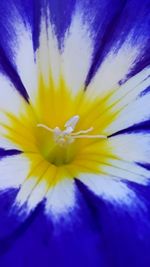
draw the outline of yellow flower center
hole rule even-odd
[[[67,177],[72,179],[78,176],[79,173],[101,173],[101,165],[106,164],[109,157],[113,157],[113,153],[108,145],[106,136],[107,136],[106,128],[115,118],[118,114],[108,109],[108,101],[110,96],[91,99],[87,93],[81,90],[74,96],[61,78],[58,86],[54,85],[51,79],[49,85],[45,85],[42,79],[40,79],[37,93],[34,100],[31,100],[30,105],[23,100],[19,114],[16,115],[5,112],[6,118],[6,122],[0,124],[4,127],[3,136],[13,143],[19,149],[24,152],[24,154],[30,163],[30,168],[27,180],[34,177],[38,183],[44,180],[47,184],[47,189]]]
[[[107,137],[103,135],[88,135],[87,133],[91,132],[93,130],[93,126],[85,130],[81,130],[77,132],[74,132],[76,125],[80,119],[79,115],[75,115],[66,122],[64,126],[65,129],[62,130],[57,126],[53,129],[43,124],[37,124],[37,127],[40,127],[52,133],[53,144],[50,148],[47,154],[48,155],[44,155],[46,159],[52,163],[53,164],[57,166],[70,163],[73,159],[73,151],[70,153],[72,149],[72,143],[74,143],[76,139],[80,139],[84,138],[88,139],[105,138]]]

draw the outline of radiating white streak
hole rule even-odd
[[[147,86],[149,86],[150,82],[150,68],[148,67],[140,71],[140,72],[129,79],[122,85],[121,85],[119,89],[115,91],[113,95],[111,96],[109,104],[110,104],[118,100],[119,99],[123,99],[127,97],[129,97],[129,100],[131,100],[135,98],[141,93],[142,93]]]
[[[16,42],[16,48],[15,63],[17,67],[17,71],[22,81],[22,82],[26,89],[32,103],[35,97],[35,93],[37,89],[38,83],[37,66],[35,61],[35,57],[33,45],[32,35],[30,27],[28,24],[25,26],[22,22],[18,21],[15,24],[16,33],[17,37]]]
[[[109,52],[97,71],[93,79],[89,85],[88,90],[88,92],[91,97],[97,95],[101,95],[109,93],[112,89],[117,87],[118,82],[126,77],[129,72],[133,67],[135,63],[135,60],[138,56],[140,52],[140,45],[134,46],[133,47],[129,38],[128,38],[125,43],[121,46],[117,53],[114,47],[110,52]]]
[[[150,83],[150,68],[145,68],[145,69],[136,75],[131,78],[123,85],[108,99],[107,104],[108,107],[105,112],[101,115],[101,119],[106,116],[107,111],[108,112],[115,113],[119,111],[117,118],[113,121],[108,126],[105,130],[105,132],[109,135],[123,129],[133,125],[147,119],[149,119],[150,115],[149,109],[150,95],[150,94],[142,95],[142,92],[146,89],[147,89]]]
[[[123,169],[120,166],[120,169],[118,165],[118,167],[111,165],[113,166],[107,165],[102,165],[100,169],[102,172],[109,176],[116,177],[117,180],[118,178],[118,181],[122,181],[123,180],[128,181],[135,182],[139,184],[144,184],[145,186],[148,182],[148,180],[144,175],[144,169],[143,171],[143,175],[134,173],[135,172],[131,170],[131,171]],[[135,168],[134,164],[133,163],[133,168]]]
[[[62,53],[62,57],[61,59],[62,61],[61,66],[64,78],[68,87],[72,90],[73,94],[76,94],[79,90],[84,88],[84,83],[90,67],[92,57],[93,47],[93,42],[89,27],[88,28],[88,23],[86,23],[83,19],[82,14],[77,10],[74,14],[72,18],[72,21],[69,29],[68,30],[65,35],[64,44],[64,49]]]
[[[34,167],[31,168],[27,178],[23,183],[17,195],[16,201],[16,205],[20,207],[22,207],[25,203],[29,213],[32,209],[34,205],[35,208],[37,204],[33,205],[35,197],[35,195],[37,191],[39,192],[36,197],[37,200],[39,197],[39,202],[41,201],[40,196],[40,191],[41,190],[37,189],[41,187],[41,184],[45,183],[46,185],[46,180],[44,176],[49,166],[49,164],[45,162],[43,158],[42,159],[40,155],[36,155],[34,158],[34,163],[36,163]]]
[[[51,23],[49,23],[47,28],[48,42],[48,58],[50,66],[50,72],[52,76],[52,80],[53,80],[55,86],[57,87],[59,83],[60,79],[60,74],[61,76],[60,70],[61,66],[60,57],[60,51],[58,47],[58,41],[54,31],[53,26]],[[48,12],[49,22],[50,20],[50,16]]]
[[[46,181],[42,180],[35,188],[29,198],[27,204],[27,206],[29,210],[33,210],[41,201],[45,199],[45,195],[47,191],[47,185]]]
[[[58,48],[58,42],[55,34],[53,29],[53,25],[51,24],[49,15],[48,11],[44,14],[42,14],[41,25],[40,25],[39,46],[36,52],[36,64],[37,72],[36,76],[39,81],[41,77],[42,78],[45,84],[45,86],[42,90],[50,89],[52,85],[51,82],[53,82],[55,87],[56,86],[57,86],[59,82],[60,78],[60,52]],[[38,87],[37,85],[35,92],[33,90],[33,94],[32,98],[34,102],[35,101],[37,93],[38,93]],[[47,22],[48,19],[48,24]]]
[[[120,176],[118,176],[118,179],[124,176],[125,174],[125,179],[127,180],[134,181],[141,184],[146,184],[149,182],[150,176],[150,172],[146,169],[142,167],[136,163],[132,161],[128,161],[128,159],[124,160],[120,159],[109,159],[108,157],[107,162],[110,166],[110,167],[114,167],[114,172],[115,170],[115,169],[119,169],[118,172],[120,169]],[[108,170],[106,166],[105,167],[106,171]],[[113,172],[110,173],[114,176]],[[103,165],[101,169],[103,170]]]
[[[73,209],[75,205],[75,189],[74,180],[72,179],[67,179],[67,176],[66,179],[65,179],[61,181],[55,186],[50,188],[46,196],[46,204],[45,211],[47,215],[53,214],[51,215],[55,218],[56,218],[60,216],[64,213],[66,213]]]
[[[134,218],[134,216],[138,214],[139,218],[141,217],[143,221],[143,215],[147,212],[147,208],[144,203],[143,200],[140,195],[137,195],[133,188],[132,190],[125,182],[122,182],[116,178],[108,175],[104,176],[100,175],[85,174],[80,175],[79,180],[85,184],[88,188],[90,190],[96,195],[100,198],[104,200],[106,204],[109,203],[112,205],[113,211],[114,212],[118,213],[122,212],[126,212],[130,214],[130,216]]]
[[[121,130],[125,129],[129,127],[147,120],[149,120],[150,116],[150,111],[149,107],[150,99],[150,94],[147,94],[142,97],[137,99],[132,104],[132,102],[123,109],[114,121],[105,129],[104,134],[106,134],[110,135]]]
[[[119,102],[114,106],[114,110],[119,110],[119,109],[128,105],[134,101],[135,100],[139,101],[138,100],[140,99],[137,99],[138,95],[147,88],[150,84],[150,77],[148,78],[142,82],[137,86],[135,87],[137,88],[131,88],[131,91],[128,91],[128,94],[125,94]],[[113,103],[112,99],[109,103],[108,101],[108,105],[111,104],[109,105],[113,104]],[[118,98],[118,96],[116,96],[116,101]],[[115,102],[115,99],[114,100]]]
[[[12,113],[16,115],[18,114],[22,107],[22,105],[23,101],[24,101],[22,97],[16,89],[8,78],[2,74],[0,74],[0,122],[4,121],[3,120],[3,111]]]
[[[45,203],[45,212],[48,216],[52,215],[55,219],[62,215],[63,214],[73,209],[75,203],[74,180],[72,179],[67,179],[67,177],[63,180],[59,181],[56,185],[52,186],[48,185],[47,182],[46,178],[48,174],[47,170],[39,180],[39,177],[32,177],[26,180],[25,181],[20,188],[16,199],[15,204],[18,207],[23,207],[24,204],[26,204],[26,212],[27,214],[31,212],[40,202],[44,201]],[[49,177],[50,180],[54,177]]]
[[[78,176],[78,179],[82,182],[93,192],[98,196],[103,198],[113,203],[117,202],[117,203],[130,205],[131,203],[132,198],[134,198],[134,194],[126,185],[116,178],[116,180],[114,176],[113,179],[111,176],[107,175],[95,175],[86,173]]]
[[[40,79],[40,75],[41,75],[44,81],[45,85],[49,86],[50,65],[49,61],[48,40],[46,25],[46,22],[44,16],[41,21],[40,30],[39,42],[39,46],[36,52],[36,60],[38,71],[38,75]]]
[[[37,181],[37,178],[36,177],[32,177],[32,178],[25,180],[23,184],[21,186],[16,198],[16,202],[15,200],[16,205],[21,207],[23,205],[26,203],[29,197],[32,192],[32,191],[36,185]]]

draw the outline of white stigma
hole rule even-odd
[[[104,135],[91,135],[93,134],[88,135],[87,133],[91,132],[91,131],[95,128],[91,127],[85,130],[81,130],[77,132],[74,132],[76,126],[80,118],[79,115],[76,115],[72,117],[65,123],[64,128],[66,129],[62,130],[59,127],[51,128],[43,124],[37,124],[37,127],[41,127],[53,133],[53,135],[55,142],[61,146],[63,146],[67,144],[73,143],[75,139],[84,138],[94,139],[97,138],[101,139],[105,139],[108,137]]]

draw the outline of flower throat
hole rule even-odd
[[[88,134],[95,128],[91,127],[87,129],[75,132],[75,128],[80,118],[79,115],[76,115],[72,117],[65,123],[63,131],[62,129],[60,129],[57,125],[55,128],[51,128],[46,125],[41,123],[36,126],[44,129],[52,134],[53,142],[53,146],[51,147],[47,156],[47,158],[52,164],[56,165],[60,165],[67,164],[71,162],[73,157],[73,153],[71,153],[70,148],[71,144],[75,142],[75,140],[80,139],[104,139],[108,137],[104,135],[96,135]]]

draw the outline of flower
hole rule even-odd
[[[148,65],[149,23],[148,9],[149,1],[102,1],[95,0],[91,1],[69,0],[61,2],[57,0],[32,1],[8,0],[7,3],[0,3],[0,17],[1,21],[0,32],[1,41],[0,52],[1,75],[0,80],[0,189],[1,204],[0,209],[1,214],[0,229],[0,266],[12,267],[12,259],[15,267],[29,266],[95,266],[113,266],[118,267],[131,266],[135,267],[149,266],[150,262],[149,251],[150,240],[149,207],[149,158],[150,154],[149,141],[149,101],[150,69]]]

